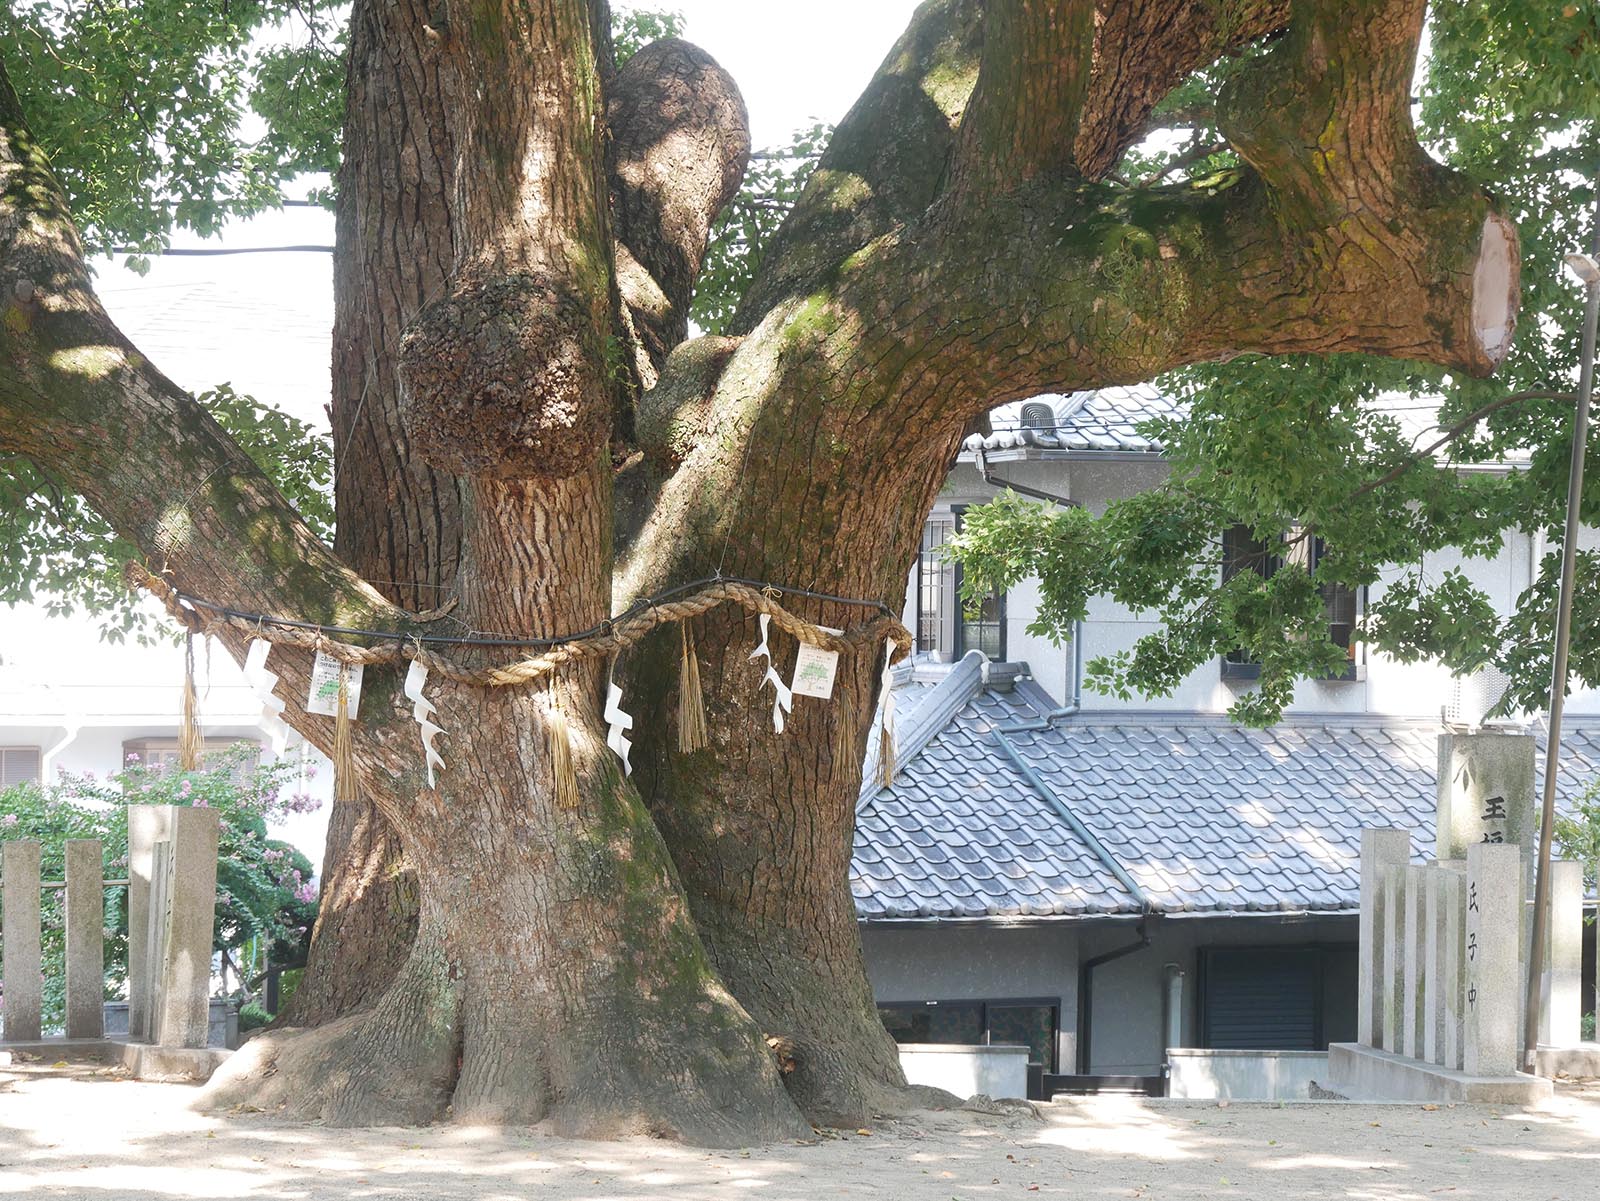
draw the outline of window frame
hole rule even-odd
[[[929,555],[933,554],[961,529],[967,504],[932,512],[925,520],[914,575],[916,630],[916,654],[938,663],[955,663],[973,648],[989,653],[979,643],[982,627],[994,626],[996,653],[988,657],[997,662],[1007,662],[1006,590],[994,589],[996,615],[993,621],[968,621],[962,596],[963,564],[937,559],[938,579],[930,580]],[[931,615],[925,603],[930,588],[938,592],[938,610]],[[945,540],[929,547],[929,535],[935,528],[945,531]],[[925,633],[931,616],[935,631],[933,647],[926,645]]]
[[[1045,1074],[1056,1074],[1060,1052],[1062,998],[1045,996],[1025,997],[1008,997],[986,996],[935,1000],[882,1000],[875,1002],[881,1021],[883,1009],[917,1009],[953,1006],[978,1007],[983,1035],[983,1046],[999,1045],[1006,1046],[1017,1044],[996,1044],[992,1042],[991,1008],[1048,1008],[1051,1015],[1050,1059],[1044,1066]]]
[[[16,787],[28,783],[39,785],[43,783],[44,762],[44,747],[39,744],[19,744],[0,745],[0,788]],[[18,779],[6,785],[5,780],[7,773],[7,757],[14,752],[33,752],[34,773],[30,779]]]
[[[163,756],[178,752],[182,741],[177,737],[160,735],[123,740],[122,746],[122,762],[125,767],[131,754],[138,754],[140,766],[149,766],[151,752],[160,752]],[[227,751],[241,744],[248,746],[254,754],[254,759],[241,762],[240,767],[241,772],[250,772],[260,768],[264,747],[260,740],[243,737],[219,737],[213,736],[202,739],[201,752],[201,770],[204,770],[204,759],[207,754],[219,751]]]
[[[959,565],[944,559],[938,551],[958,529],[954,512],[931,512],[923,523],[915,574],[916,625],[915,654],[930,658],[935,662],[953,662],[958,656],[951,653],[956,641],[954,626],[959,623],[953,607],[959,603],[959,587],[954,578]],[[930,590],[937,595],[933,611],[925,607],[925,599]],[[936,530],[943,530],[945,537],[930,546],[929,537]],[[926,645],[925,633],[932,622],[932,645]]]
[[[1368,590],[1364,584],[1353,588],[1340,584],[1321,586],[1326,624],[1331,639],[1346,650],[1347,664],[1343,671],[1318,678],[1321,683],[1359,682],[1363,677],[1365,646],[1358,638],[1360,618],[1367,606]],[[1243,570],[1253,571],[1264,579],[1270,579],[1279,571],[1297,560],[1280,554],[1267,554],[1268,546],[1252,536],[1247,525],[1240,523],[1224,529],[1222,538],[1223,554],[1220,579],[1225,583]],[[1251,682],[1260,679],[1261,667],[1259,662],[1245,658],[1241,648],[1221,656],[1221,678],[1225,681]],[[1261,549],[1251,552],[1261,566],[1240,566],[1234,561],[1239,557],[1230,553],[1230,539],[1246,538],[1250,546]],[[1313,574],[1326,552],[1323,538],[1312,536],[1304,570]],[[1341,591],[1350,596],[1351,619],[1348,623],[1333,621],[1335,597]],[[1340,643],[1332,631],[1349,624],[1347,641]]]

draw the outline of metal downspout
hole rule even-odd
[[[1069,710],[1058,710],[1037,721],[998,726],[992,731],[997,744],[1035,792],[1053,808],[1134,899],[1141,909],[1137,941],[1111,950],[1081,963],[1079,974],[1076,1067],[1079,1075],[1089,1074],[1093,972],[1095,968],[1149,947],[1151,940],[1146,927],[1154,906],[1140,886],[1070,808],[1022,757],[1006,734],[1048,728],[1054,718],[1076,711],[1075,705]]]
[[[1152,944],[1147,928],[1150,914],[1148,910],[1139,919],[1136,941],[1112,949],[1081,963],[1079,974],[1078,1005],[1077,1074],[1091,1075],[1091,1060],[1093,973],[1095,968],[1148,948]]]
[[[1021,723],[994,727],[993,734],[997,744],[1038,795],[1051,806],[1135,900],[1143,913],[1149,914],[1153,907],[1144,891],[1097,838],[1021,756],[1006,734],[1047,728],[1050,720],[1042,718],[1040,722]]]

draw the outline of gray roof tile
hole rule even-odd
[[[1414,854],[1419,861],[1431,852],[1436,758],[1434,727],[1296,723],[1263,732],[1198,720],[1143,723],[1080,717],[1007,735],[1023,760],[1144,890],[1157,911],[1345,911],[1358,906],[1359,832],[1366,826],[1399,826],[1416,831]],[[946,719],[902,764],[892,789],[863,792],[851,879],[859,914],[865,920],[977,916],[1082,915],[1138,912],[1138,903],[1052,805],[1004,755],[990,732],[995,725],[1035,719],[1042,714],[1024,691],[989,694],[964,677],[923,695]],[[1563,797],[1578,796],[1600,768],[1600,725],[1577,722],[1567,728],[1560,780]]]

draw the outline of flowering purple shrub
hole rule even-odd
[[[102,778],[63,771],[48,785],[25,784],[0,792],[0,838],[36,839],[42,843],[45,879],[62,879],[65,840],[97,837],[102,843],[108,880],[127,875],[127,813],[129,806],[145,804],[184,805],[216,811],[220,827],[215,946],[244,981],[270,964],[301,963],[318,907],[318,888],[308,859],[291,845],[269,836],[268,821],[316,809],[319,801],[285,787],[295,773],[294,764],[253,765],[241,749],[210,755],[200,771],[183,772],[129,756],[122,770]],[[64,950],[58,892],[46,892],[44,914],[47,1023],[64,1013],[61,960]],[[126,889],[107,890],[107,996],[119,996],[126,974]]]

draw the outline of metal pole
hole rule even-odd
[[[1573,437],[1549,705],[1549,725],[1543,787],[1534,908],[1526,994],[1523,1058],[1524,1071],[1534,1072],[1542,1006],[1542,981],[1550,888],[1550,868],[1560,741],[1568,674],[1572,598],[1595,357],[1597,324],[1600,320],[1600,230],[1598,211],[1594,234],[1595,257],[1570,256],[1568,262],[1586,283],[1587,301],[1582,334],[1580,374]]]

